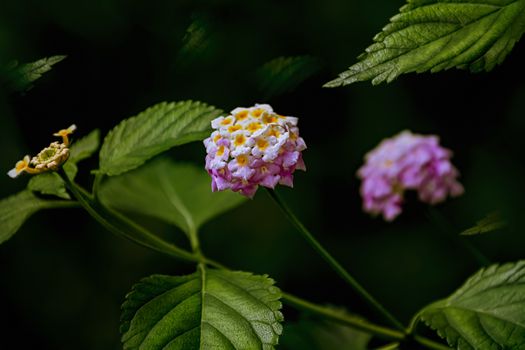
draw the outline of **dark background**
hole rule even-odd
[[[47,1],[3,1],[0,5],[0,64],[3,68],[11,61],[29,62],[56,54],[69,55],[25,92],[0,91],[0,165],[5,173],[25,154],[35,154],[48,143],[52,132],[76,122],[79,137],[98,127],[104,134],[120,121],[160,101],[200,100],[226,110],[268,101],[280,114],[299,116],[302,135],[310,148],[303,154],[309,171],[296,174],[295,190],[281,189],[281,193],[323,244],[388,308],[405,322],[421,307],[453,291],[480,266],[453,236],[490,212],[499,209],[510,225],[505,230],[467,239],[495,262],[514,261],[524,256],[520,220],[525,207],[524,161],[525,125],[524,45],[519,43],[506,61],[492,72],[473,75],[458,69],[437,74],[409,74],[388,85],[374,86],[367,82],[331,90],[320,87],[350,65],[404,2],[383,0],[271,1],[75,1],[55,0]],[[0,246],[0,323],[0,348],[27,348],[50,349],[119,349],[119,306],[133,283],[152,273],[183,274],[192,272],[193,267],[114,237],[80,209],[41,212],[32,217],[10,241]],[[282,289],[321,303],[340,304],[377,322],[381,321],[310,249],[263,191],[253,200],[204,226],[201,235],[206,254],[237,269],[270,274]],[[392,224],[362,213],[356,173],[366,152],[381,140],[404,129],[440,135],[443,145],[455,151],[454,163],[460,169],[466,194],[436,207],[440,220],[428,220],[428,208],[409,195],[403,214]],[[292,91],[263,101],[254,73],[261,65],[278,56],[310,55],[320,60],[322,68]],[[203,164],[204,148],[197,142],[169,152],[173,157]],[[25,187],[28,177],[12,180],[5,176],[0,177],[0,195],[4,197]],[[202,39],[189,51],[183,38],[192,23],[202,31]],[[91,180],[87,170],[98,167],[96,158],[81,164],[80,181],[87,186]],[[156,229],[178,235],[176,229],[158,224]],[[284,309],[288,321],[298,317],[294,310]]]

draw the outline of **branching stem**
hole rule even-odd
[[[270,195],[288,218],[314,250],[318,252],[321,256],[344,281],[348,284],[375,310],[387,320],[396,328],[404,333],[406,332],[405,328],[399,320],[398,320],[385,308],[362,286],[357,281],[317,240],[306,228],[290,209],[277,192],[273,190],[268,190]]]

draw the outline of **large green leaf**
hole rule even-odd
[[[223,112],[201,102],[185,101],[184,102],[160,103],[148,109],[136,116],[123,121],[112,130],[105,138],[100,154],[100,171],[107,175],[117,175],[136,168],[152,157],[174,146],[203,139],[210,133],[211,127],[210,122]]]
[[[59,55],[41,59],[37,61],[20,65],[16,62],[12,65],[11,77],[13,81],[14,88],[18,90],[26,90],[32,87],[31,83],[38,79],[45,73],[51,70],[52,66],[57,63],[63,60],[66,56]]]
[[[402,74],[410,72],[439,71],[452,68],[467,68],[475,72],[484,70],[489,71],[502,62],[525,31],[525,0],[410,0],[383,30],[374,37],[374,44],[368,47],[365,53],[359,57],[360,61],[325,86],[332,87],[350,84],[359,81],[371,80],[374,85],[385,81],[390,82]]]
[[[295,56],[291,57],[280,57],[272,60],[266,63],[257,70],[256,74],[259,90],[264,94],[267,99],[273,96],[279,95],[292,90],[302,82],[318,72],[321,66],[320,62],[317,58],[310,56]]]
[[[285,324],[283,334],[280,340],[281,344],[279,348],[285,350],[331,350],[335,349],[342,350],[366,350],[368,344],[372,337],[371,335],[361,331],[329,321],[317,319],[310,317],[304,317],[297,322]]]
[[[72,206],[72,202],[53,200],[55,201],[41,199],[37,197],[29,190],[24,190],[22,192],[0,200],[0,243],[2,243],[9,239],[14,234],[15,234],[25,221],[34,213],[42,209],[64,207]]]
[[[142,280],[127,296],[123,306],[121,331],[124,349],[165,350],[190,350],[194,349],[207,350],[229,350],[274,349],[282,329],[281,323],[282,319],[280,298],[281,294],[278,288],[273,286],[274,281],[266,276],[258,276],[243,272],[236,272],[212,270],[200,266],[196,273],[181,277],[155,275]]]
[[[461,232],[460,235],[474,235],[491,232],[503,228],[507,225],[506,221],[502,219],[500,213],[496,212],[492,212],[494,213],[489,213],[486,217],[476,222],[476,225]]]
[[[201,225],[213,217],[238,205],[245,201],[245,197],[232,192],[211,192],[210,177],[204,169],[188,164],[176,164],[168,159],[159,159],[145,166],[121,176],[109,178],[101,187],[99,194],[101,201],[112,208],[128,212],[145,214],[160,219],[177,226],[187,233],[196,232]]]
[[[418,315],[422,320],[438,332],[441,337],[446,338],[451,346],[461,350],[510,349],[525,349],[525,261],[500,265],[493,265],[480,271],[466,281],[464,285],[448,298],[429,305]]]

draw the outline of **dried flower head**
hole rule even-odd
[[[63,164],[67,160],[69,156],[69,148],[67,148],[65,144],[57,142],[52,142],[49,146],[45,148],[34,157],[30,160],[35,169],[42,170],[57,170],[59,166]]]
[[[432,135],[428,136],[413,134],[409,131],[403,131],[397,135],[382,142],[365,156],[366,163],[359,169],[357,175],[362,181],[360,192],[363,198],[363,210],[376,215],[382,213],[385,220],[391,221],[401,213],[401,207],[405,190],[416,190],[420,200],[427,203],[434,204],[445,200],[447,196],[458,196],[464,192],[463,186],[456,180],[459,175],[458,171],[451,163],[452,152],[440,146],[438,137]]]
[[[8,172],[8,176],[14,178],[25,172],[31,174],[38,174],[51,170],[55,171],[69,158],[69,149],[68,147],[70,143],[68,136],[76,130],[76,127],[73,123],[69,128],[60,130],[60,131],[54,134],[54,136],[61,136],[64,143],[54,142],[40,152],[35,157],[31,158],[28,154],[21,160],[16,163],[15,167]]]
[[[270,105],[264,104],[257,104],[252,108],[235,108],[230,115],[217,118],[210,123],[214,131],[204,142],[207,151],[206,162],[206,169],[212,178],[212,191],[231,189],[251,198],[255,193],[259,185],[269,188],[274,188],[278,183],[293,187],[293,174],[296,169],[305,170],[301,152],[306,148],[305,142],[299,135],[298,122],[297,118],[276,114]]]

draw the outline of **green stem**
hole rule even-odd
[[[50,202],[46,205],[46,209],[63,208],[78,208],[82,207],[80,203],[77,201],[60,201],[59,200]]]
[[[468,251],[481,267],[489,266],[492,262],[478,249],[469,242],[462,237],[458,235],[451,233],[450,227],[452,226],[448,221],[437,209],[433,208],[429,208],[427,211],[426,216],[429,221],[438,227],[438,229],[448,236],[452,240],[463,247],[467,251]]]
[[[88,193],[82,188],[70,180],[66,173],[61,169],[59,174],[65,182],[67,187],[86,211],[107,229],[111,232],[119,236],[133,241],[141,245],[160,252],[188,261],[199,262],[201,258],[165,241],[153,234],[134,222],[128,219],[121,214],[105,206],[98,202]]]
[[[405,327],[368,292],[357,281],[349,272],[344,269],[330,253],[322,246],[293,213],[282,199],[275,191],[269,190],[268,192],[288,218],[295,226],[302,235],[315,251],[316,250],[322,257],[342,279],[346,282],[373,308],[382,315],[395,327],[405,333]]]
[[[93,183],[92,192],[93,197],[98,200],[98,195],[99,191],[104,175],[102,172],[98,171],[95,174],[95,178]]]
[[[392,350],[399,349],[400,343],[398,342],[392,342],[394,343],[390,343],[375,349],[376,350]]]
[[[405,337],[405,333],[385,327],[373,324],[358,317],[349,315],[343,312],[315,304],[292,295],[282,292],[282,298],[284,302],[298,309],[323,316],[323,317],[334,321],[375,335],[386,340],[403,340]]]

